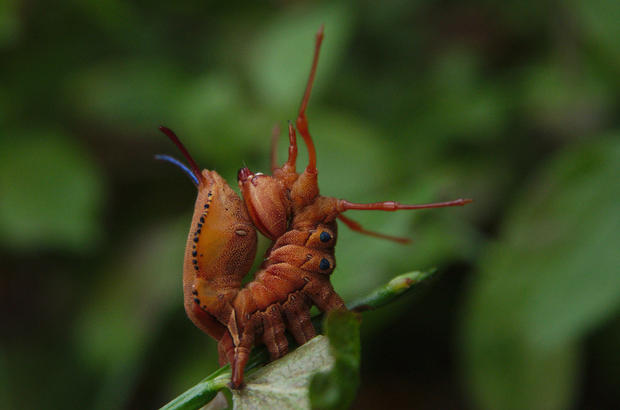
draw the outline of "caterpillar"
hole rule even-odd
[[[308,126],[306,111],[314,81],[323,34],[322,26],[317,33],[311,70],[295,124],[288,124],[289,149],[286,162],[278,167],[276,153],[276,138],[272,138],[271,157],[271,175],[251,172],[246,166],[238,171],[238,182],[242,197],[238,196],[215,170],[201,170],[176,135],[167,127],[159,127],[177,146],[189,163],[190,167],[167,155],[155,156],[181,168],[192,180],[198,189],[198,193],[185,253],[183,272],[184,305],[188,317],[199,328],[217,341],[220,364],[230,363],[232,368],[231,387],[240,389],[243,384],[243,372],[253,345],[264,344],[274,360],[286,354],[289,349],[285,331],[289,331],[298,344],[303,344],[315,336],[316,332],[310,320],[310,309],[314,304],[323,312],[346,308],[344,302],[331,285],[330,276],[336,267],[334,252],[337,239],[337,219],[356,232],[407,244],[408,239],[386,235],[364,229],[360,224],[341,214],[349,210],[375,210],[390,211],[459,206],[469,203],[471,199],[458,199],[453,201],[418,205],[411,205],[390,201],[362,204],[320,195],[317,179],[316,151]],[[242,287],[242,279],[249,272],[256,253],[257,230],[272,241],[262,264],[251,282]],[[295,127],[301,136],[308,152],[308,163],[301,173],[296,170],[298,148]]]

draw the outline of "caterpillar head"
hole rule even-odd
[[[249,213],[256,228],[267,237],[274,240],[282,235],[286,232],[291,206],[286,194],[286,189],[280,181],[273,177],[259,173],[254,174],[246,167],[239,170],[238,175],[238,182]]]

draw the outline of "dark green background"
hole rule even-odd
[[[463,208],[394,213],[347,213],[370,229],[414,238],[409,247],[355,234],[341,226],[333,283],[345,300],[360,296],[399,273],[437,265],[441,275],[416,295],[365,317],[362,332],[362,381],[356,408],[592,409],[620,407],[620,353],[620,257],[620,4],[617,0],[496,2],[492,1],[284,2],[120,1],[70,0],[57,2],[4,0],[0,10],[0,408],[152,408],[164,404],[216,368],[215,343],[191,325],[183,312],[181,282],[183,249],[196,189],[176,168],[152,160],[155,153],[179,154],[156,128],[163,123],[177,132],[202,167],[215,169],[234,185],[236,170],[246,164],[253,170],[268,170],[270,128],[295,117],[309,68],[316,29],[325,22],[325,41],[308,115],[317,148],[321,193],[360,202],[387,200],[422,202],[472,197],[476,203]],[[283,159],[286,149],[284,136],[278,149]]]

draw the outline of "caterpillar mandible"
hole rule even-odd
[[[334,249],[337,238],[337,218],[352,230],[365,234],[404,243],[409,239],[386,235],[364,229],[360,224],[341,214],[348,210],[377,210],[390,211],[457,206],[468,204],[471,199],[458,199],[453,201],[418,205],[407,205],[392,201],[362,204],[320,195],[317,181],[316,152],[308,126],[306,111],[314,80],[323,34],[322,25],[316,36],[314,56],[306,88],[295,124],[288,125],[289,147],[287,160],[281,167],[277,166],[275,138],[271,146],[272,175],[251,172],[246,166],[238,171],[238,182],[243,200],[238,196],[215,171],[201,170],[174,133],[166,127],[159,127],[178,147],[190,164],[190,168],[172,157],[163,155],[156,158],[176,164],[191,178],[199,190],[186,247],[183,274],[184,303],[187,315],[197,327],[218,341],[220,364],[230,363],[232,370],[231,387],[240,388],[243,383],[243,372],[253,346],[261,343],[267,346],[272,361],[286,354],[289,346],[284,331],[289,331],[298,344],[303,344],[316,335],[310,319],[310,309],[314,304],[323,312],[346,308],[344,302],[331,285],[330,276],[335,267]],[[256,252],[256,230],[274,242],[265,254],[263,263],[251,282],[241,288],[241,280],[248,273]],[[295,127],[300,134],[308,151],[308,164],[300,174],[296,171],[297,141]]]

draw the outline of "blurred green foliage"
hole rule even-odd
[[[434,271],[415,271],[399,275],[373,292],[346,304],[350,312],[333,311],[326,314],[320,313],[312,317],[312,322],[318,333],[324,333],[328,336],[314,339],[318,343],[308,343],[298,350],[292,336],[288,337],[290,350],[296,352],[269,364],[269,355],[265,346],[260,346],[252,351],[245,368],[244,389],[237,391],[227,389],[231,376],[230,364],[224,365],[166,404],[162,409],[192,409],[201,407],[206,404],[216,409],[223,394],[214,399],[217,393],[231,393],[233,402],[241,401],[240,408],[253,407],[258,403],[263,407],[278,407],[275,403],[282,398],[293,408],[308,407],[312,401],[312,408],[344,408],[353,401],[359,382],[360,350],[360,313],[381,308],[410,293],[434,275]]]
[[[175,168],[153,161],[153,153],[177,153],[156,128],[163,123],[177,132],[201,166],[216,170],[234,185],[236,170],[245,163],[253,170],[268,170],[270,128],[294,118],[311,61],[314,33],[325,22],[325,40],[308,115],[318,154],[320,192],[362,203],[388,199],[417,203],[471,196],[476,202],[464,208],[395,213],[352,213],[366,228],[415,239],[406,247],[340,230],[334,286],[347,301],[366,293],[400,272],[436,266],[443,275],[421,296],[366,315],[362,328],[362,379],[355,408],[619,408],[620,344],[619,170],[620,158],[620,2],[612,0],[553,2],[442,1],[210,3],[199,2],[41,1],[6,0],[0,3],[0,285],[2,336],[0,348],[0,408],[151,408],[164,404],[217,368],[215,345],[185,318],[182,305],[181,270],[184,242],[195,190]],[[287,148],[283,136],[278,151],[283,159]]]
[[[578,145],[558,155],[539,175],[539,179],[521,195],[521,200],[506,217],[499,243],[490,246],[480,263],[480,274],[474,281],[465,327],[467,344],[467,361],[473,390],[487,407],[498,406],[505,409],[567,408],[572,398],[578,363],[577,343],[589,331],[620,308],[620,280],[617,251],[620,247],[620,215],[617,202],[620,197],[620,185],[617,181],[620,170],[620,141],[617,137],[612,140]]]
[[[358,388],[360,377],[359,373],[360,365],[360,351],[361,351],[359,334],[360,328],[360,316],[350,312],[333,311],[328,313],[325,318],[323,328],[329,340],[329,351],[334,360],[333,366],[330,370],[313,375],[310,385],[309,398],[313,409],[337,409],[348,408],[351,404]]]

